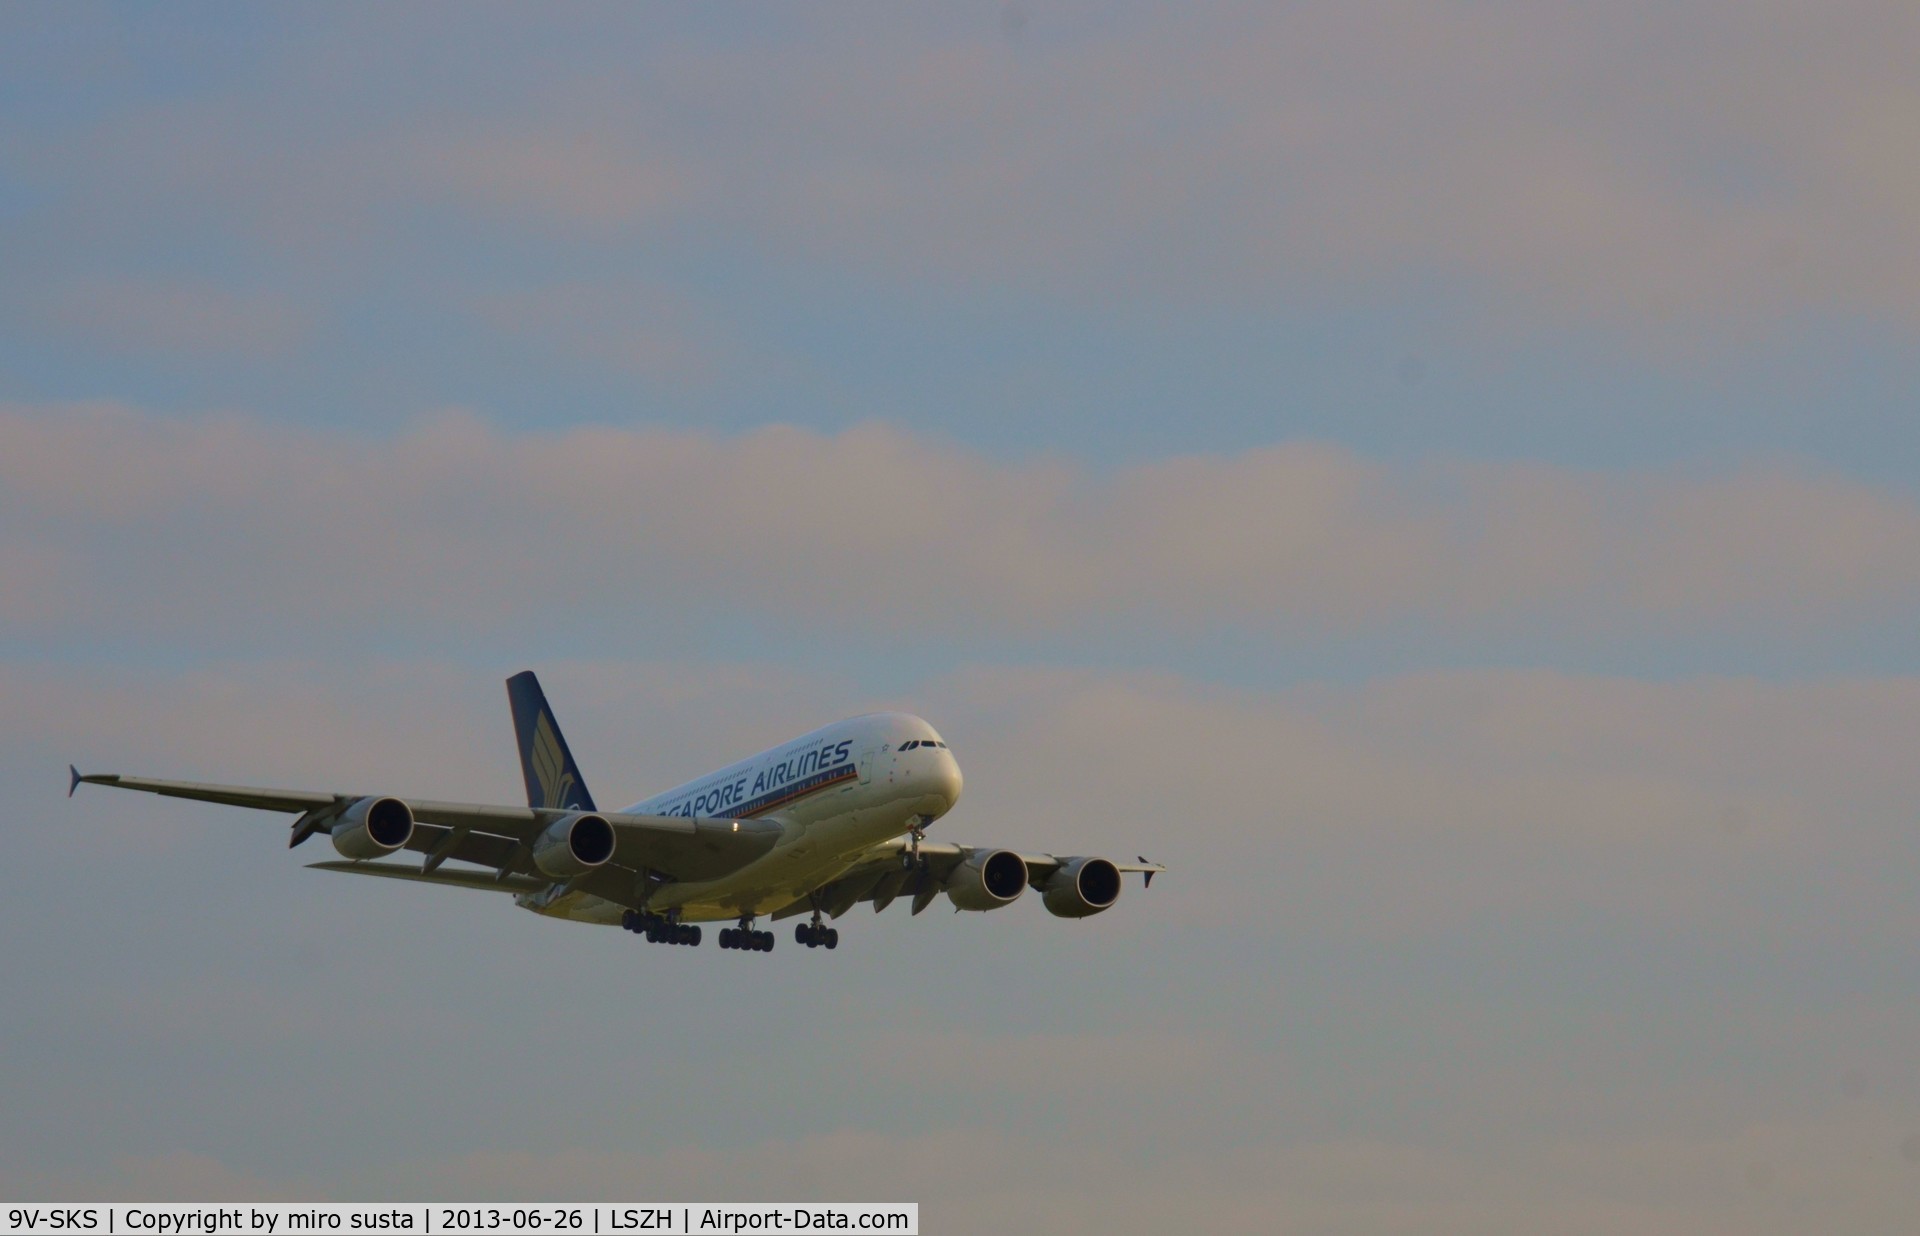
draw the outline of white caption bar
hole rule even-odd
[[[307,1236],[336,1233],[355,1236],[622,1236],[841,1232],[888,1233],[897,1236],[918,1236],[918,1203],[856,1203],[452,1204],[129,1204],[7,1203],[0,1213],[0,1236]]]

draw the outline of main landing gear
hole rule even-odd
[[[797,942],[810,948],[822,947],[833,949],[837,947],[838,939],[838,929],[822,925],[820,911],[816,909],[813,913],[811,922],[799,924],[796,928],[795,935]]]
[[[836,948],[838,941],[838,930],[830,927],[818,927],[804,923],[797,926],[795,935],[798,942],[808,947],[824,947],[830,949]]]
[[[742,917],[739,927],[720,930],[718,940],[721,948],[746,951],[773,952],[775,940],[773,933],[752,929],[752,918]]]
[[[699,946],[702,936],[702,929],[697,925],[683,924],[663,916],[646,912],[628,910],[622,916],[622,928],[628,931],[643,934],[648,942],[678,945]]]

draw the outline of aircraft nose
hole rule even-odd
[[[934,773],[934,790],[946,799],[949,810],[956,804],[960,796],[963,784],[963,778],[957,762],[952,756],[950,751],[942,750],[939,764]]]

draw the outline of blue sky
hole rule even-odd
[[[0,21],[0,782],[16,804],[13,894],[0,909],[0,1193],[159,1197],[917,1196],[940,1229],[1161,1230],[1174,1219],[1306,1232],[1879,1231],[1911,1214],[1920,1180],[1920,1073],[1914,1070],[1916,619],[1920,617],[1920,199],[1907,163],[1920,129],[1916,18],[1887,4],[1158,6],[1036,3],[992,6],[9,7]],[[508,801],[518,794],[498,680],[537,668],[597,789],[624,802],[851,711],[904,706],[939,724],[968,773],[952,838],[1169,861],[1166,880],[1080,925],[1022,904],[996,915],[850,916],[834,956],[742,960],[536,921],[488,897],[332,882],[284,853],[271,819],[64,790],[64,767]]]

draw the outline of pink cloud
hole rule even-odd
[[[999,462],[875,423],[831,435],[775,425],[731,438],[668,430],[583,427],[559,433],[507,433],[458,411],[421,419],[391,438],[281,428],[244,417],[163,418],[111,407],[73,406],[0,412],[0,556],[27,564],[50,589],[5,609],[21,631],[70,622],[102,630],[174,631],[246,619],[313,631],[395,629],[426,621],[474,631],[511,627],[565,596],[569,613],[778,613],[783,623],[901,633],[1042,635],[1122,623],[1129,631],[1323,633],[1422,622],[1456,635],[1551,630],[1568,639],[1723,630],[1795,636],[1906,612],[1920,597],[1920,507],[1890,491],[1785,464],[1718,475],[1582,472],[1535,465],[1384,464],[1311,442],[1164,460],[1101,474],[1060,461]]]
[[[1508,331],[1546,320],[1608,323],[1652,347],[1674,347],[1700,334],[1779,326],[1808,311],[1882,315],[1911,325],[1920,305],[1920,194],[1900,152],[1914,147],[1920,106],[1907,55],[1919,31],[1909,6],[1852,0],[1815,11],[1778,3],[1712,3],[1666,12],[1600,7],[1569,13],[1515,5],[1257,7],[1083,22],[1069,12],[1045,17],[1053,37],[1007,44],[985,18],[975,32],[929,33],[912,22],[875,23],[853,39],[831,20],[788,41],[747,48],[665,40],[637,50],[631,64],[503,84],[486,55],[460,68],[490,102],[507,90],[511,107],[340,114],[332,125],[246,97],[172,103],[115,120],[76,143],[22,149],[27,165],[72,177],[78,211],[133,197],[158,220],[219,218],[299,254],[355,252],[390,235],[389,223],[421,209],[467,211],[507,228],[586,239],[676,243],[690,226],[722,225],[774,254],[832,261],[898,278],[983,283],[1080,299],[1151,293],[1217,303],[1287,291],[1340,296],[1371,283],[1435,277],[1490,294],[1492,324]],[[405,29],[367,38],[371,71],[335,45],[318,80],[392,69],[392,39],[444,40]]]
[[[1920,720],[1920,682],[1904,679],[1765,683],[1725,678],[1662,683],[1520,671],[1466,671],[1398,677],[1359,686],[1228,691],[1171,677],[980,666],[878,700],[837,679],[699,662],[540,664],[589,779],[604,802],[629,802],[830,720],[874,707],[907,707],[931,718],[959,753],[969,778],[965,805],[938,828],[945,840],[1127,858],[1144,853],[1180,869],[1146,893],[1130,881],[1120,910],[1084,941],[1173,921],[1204,931],[1227,929],[1255,903],[1275,929],[1390,941],[1494,919],[1554,921],[1565,915],[1714,935],[1805,930],[1863,940],[1920,931],[1903,872],[1919,784],[1908,742]],[[0,688],[15,705],[10,750],[35,753],[50,800],[69,760],[90,770],[487,801],[515,801],[520,790],[497,677],[442,665],[247,663],[176,673],[0,667]],[[77,838],[107,854],[280,832],[275,820],[222,810],[158,809],[147,799],[86,789],[89,825]],[[1820,868],[1827,895],[1771,910],[1756,892]],[[1820,921],[1795,923],[1811,904]]]
[[[481,1201],[885,1198],[920,1202],[923,1230],[1151,1234],[1175,1229],[1264,1230],[1277,1219],[1291,1229],[1399,1236],[1498,1236],[1561,1229],[1647,1233],[1651,1236],[1737,1236],[1897,1229],[1909,1212],[1912,1165],[1901,1154],[1904,1126],[1882,1106],[1859,1104],[1794,1119],[1715,1127],[1680,1136],[1537,1135],[1517,1150],[1348,1136],[1175,1150],[1147,1158],[1083,1140],[1009,1135],[986,1129],[880,1134],[824,1130],[725,1150],[691,1147],[653,1154],[604,1147],[491,1151],[395,1164],[378,1182],[342,1180],[320,1190],[256,1177],[200,1155],[124,1159],[108,1170],[66,1177],[0,1175],[9,1195],[215,1201],[342,1196]]]
[[[311,331],[310,316],[289,298],[275,293],[238,291],[206,281],[142,279],[80,280],[55,289],[43,307],[61,330],[118,349],[192,357],[235,354],[268,357],[287,353]]]

